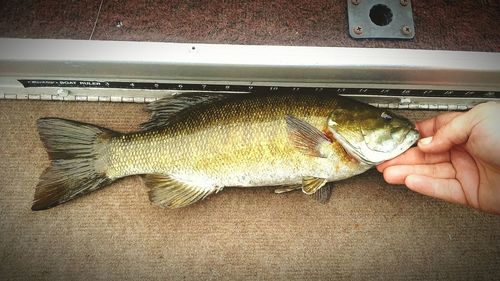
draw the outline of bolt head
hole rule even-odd
[[[400,4],[403,6],[407,6],[409,4],[409,0],[400,0]]]
[[[353,29],[353,32],[358,35],[361,35],[363,32],[363,27],[358,25],[359,26],[355,26]]]
[[[117,20],[119,21],[116,21],[115,25],[118,29],[119,28],[123,27],[123,22],[121,20]]]
[[[406,35],[410,35],[412,34],[412,30],[409,26],[405,25],[403,26],[402,26],[401,30],[402,34]]]
[[[360,0],[351,0],[351,3],[354,5],[358,5],[360,2]]]

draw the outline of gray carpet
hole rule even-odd
[[[48,164],[48,159],[35,129],[35,122],[38,117],[55,116],[92,123],[122,131],[134,130],[147,117],[138,104],[73,103],[24,101],[0,101],[0,280],[316,280],[320,279],[341,280],[418,280],[497,280],[500,275],[500,218],[418,195],[401,186],[387,186],[378,172],[372,170],[360,176],[337,183],[329,204],[319,205],[300,193],[276,195],[271,188],[247,189],[228,189],[197,204],[181,210],[163,210],[151,205],[141,180],[136,177],[126,179],[93,194],[47,211],[33,213],[30,208],[38,177]],[[265,1],[201,1],[195,0],[151,1],[147,0],[104,1],[98,18],[99,0],[77,1],[24,0],[3,2],[0,6],[0,37],[86,39],[113,40],[292,45],[500,51],[500,34],[497,27],[500,10],[498,1],[473,1],[431,0],[413,1],[416,35],[414,40],[352,40],[347,33],[346,1]],[[412,111],[404,113],[418,119],[437,113]]]
[[[102,190],[47,211],[31,212],[30,207],[38,177],[48,164],[48,159],[36,131],[35,122],[38,117],[55,116],[88,122],[121,131],[133,130],[147,118],[142,105],[128,104],[21,101],[0,101],[0,230],[0,274],[3,280],[224,280],[304,280],[333,279],[337,280],[446,279],[456,280],[493,279],[500,277],[500,218],[418,195],[403,187],[387,185],[376,170],[338,183],[328,204],[318,204],[299,192],[276,195],[271,188],[229,189],[185,209],[167,210],[152,206],[147,197],[147,190],[138,177],[128,178]],[[422,118],[436,113],[413,111],[403,113],[413,118]]]

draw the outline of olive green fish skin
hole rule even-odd
[[[294,92],[287,94],[220,95],[200,93],[160,100],[147,106],[152,112],[152,119],[143,125],[143,130],[135,133],[123,134],[89,124],[57,118],[41,118],[37,122],[40,137],[46,148],[51,164],[41,176],[35,192],[32,210],[44,210],[76,198],[108,185],[120,178],[132,175],[143,175],[144,181],[149,188],[149,198],[154,204],[165,207],[176,208],[187,206],[229,186],[253,187],[260,186],[280,186],[278,193],[301,188],[303,192],[323,202],[328,196],[331,185],[325,184],[362,173],[374,165],[403,153],[418,139],[418,133],[412,123],[406,119],[380,109],[343,97],[319,93],[303,94]]]
[[[108,178],[115,179],[136,174],[162,174],[171,176],[180,181],[209,188],[219,189],[226,186],[251,186],[300,184],[304,176],[323,178],[332,181],[343,179],[363,172],[370,167],[351,158],[337,142],[326,148],[328,157],[316,157],[304,154],[291,144],[287,129],[286,116],[290,115],[302,120],[321,130],[327,131],[327,118],[334,108],[349,106],[351,101],[335,96],[321,94],[293,95],[261,95],[245,96],[237,95],[204,105],[194,107],[179,113],[165,128],[128,134],[112,138],[107,152],[108,166],[106,173]]]

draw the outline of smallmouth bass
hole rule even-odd
[[[319,201],[325,201],[329,195],[330,183],[360,174],[377,164],[397,156],[412,146],[419,137],[414,125],[408,119],[369,105],[340,96],[321,94],[237,94],[229,95],[198,93],[182,95],[159,100],[148,105],[147,109],[151,112],[151,120],[143,124],[141,131],[124,134],[89,124],[55,118],[40,118],[37,123],[39,132],[52,164],[41,176],[36,189],[32,210],[41,210],[50,208],[110,184],[118,179],[133,175],[141,175],[149,189],[149,198],[156,205],[172,208],[187,206],[227,187],[278,186],[277,193],[300,189],[306,194],[315,196]]]

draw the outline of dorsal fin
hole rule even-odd
[[[143,176],[146,186],[150,188],[149,194],[149,198],[151,202],[162,207],[173,208],[177,208],[184,207],[203,199],[207,196],[214,192],[218,192],[220,190],[215,187],[205,186],[198,186],[188,183],[183,182],[167,175],[153,174],[148,174]]]
[[[145,107],[151,114],[151,119],[140,126],[144,130],[161,128],[169,124],[175,116],[185,111],[186,109],[226,98],[231,95],[224,94],[194,93],[175,96],[170,98],[164,98],[150,103]]]

